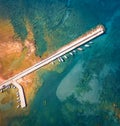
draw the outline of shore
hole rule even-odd
[[[35,56],[35,47],[32,33],[29,27],[28,28],[29,33],[27,38],[24,43],[19,40],[20,39],[15,39],[14,34],[14,30],[12,26],[8,20],[0,20],[0,28],[1,26],[0,33],[1,36],[0,41],[0,83],[12,76],[31,66],[41,60],[40,59],[40,58]],[[37,90],[36,79],[36,72],[32,73],[18,81],[23,87],[28,105],[27,109],[25,110],[21,113],[21,108],[19,111],[16,107],[16,93],[15,89],[9,89],[4,93],[0,93],[0,107],[0,125],[6,125],[6,124],[4,121],[5,118],[9,118],[9,115],[11,115],[11,117],[25,113],[26,114],[28,113],[30,108],[29,107],[32,101]],[[40,83],[39,86],[41,85]],[[4,105],[4,110],[3,108]],[[14,113],[12,112],[15,111]],[[11,105],[12,103],[12,107]],[[3,124],[4,122],[5,124]]]
[[[35,53],[36,49],[35,47],[34,38],[31,27],[30,27],[29,23],[25,25],[27,25],[28,35],[24,42],[17,38],[15,36],[14,30],[9,20],[0,20],[0,27],[1,25],[0,34],[1,35],[0,42],[0,83],[7,79],[28,68],[43,59],[41,59],[41,58],[36,56]],[[34,98],[37,91],[42,85],[42,79],[39,79],[42,74],[43,74],[45,70],[52,70],[54,67],[55,69],[57,68],[57,72],[60,72],[65,68],[59,69],[58,70],[57,65],[60,62],[56,62],[55,65],[48,64],[48,65],[44,67],[39,74],[39,78],[36,72],[34,72],[18,80],[18,84],[19,82],[23,87],[25,94],[27,104],[27,108],[23,109],[17,109],[16,90],[16,89],[11,88],[7,90],[3,93],[0,93],[1,97],[0,102],[0,125],[8,126],[6,125],[8,125],[6,121],[3,121],[7,118],[12,119],[12,117],[14,117],[22,115],[28,115],[30,111],[30,106]],[[47,53],[45,52],[42,58],[46,57],[51,53],[51,49],[48,53],[48,50]],[[49,45],[51,41],[47,41]],[[47,46],[50,47],[52,47],[51,46]]]

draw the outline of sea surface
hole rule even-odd
[[[93,42],[89,48],[81,47],[85,50],[80,52],[77,49],[73,57],[68,54],[69,59],[64,62],[66,63],[61,63],[58,67],[50,71],[45,71],[42,77],[43,86],[40,87],[35,96],[30,107],[30,112],[26,115],[21,115],[7,120],[9,125],[7,126],[120,126],[120,22],[120,0],[16,0],[0,0],[0,18],[6,19],[10,19],[13,26],[16,34],[24,41],[27,36],[26,19],[32,27],[32,32],[33,32],[37,50],[36,51],[36,55],[42,56],[46,51],[51,53],[87,31],[92,28],[99,24],[103,24],[106,30],[105,34],[91,41]],[[61,69],[64,65],[63,71],[58,73],[56,69]],[[38,70],[38,77],[41,71],[42,70]],[[45,39],[47,35],[49,39]]]

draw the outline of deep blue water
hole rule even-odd
[[[26,18],[32,27],[32,31],[33,31],[37,49],[36,54],[41,55],[46,51],[48,51],[47,41],[45,40],[46,30],[51,39],[51,45],[53,45],[53,50],[58,48],[80,35],[91,28],[97,25],[102,23],[106,29],[106,33],[93,41],[95,43],[88,49],[83,49],[86,51],[80,52],[77,51],[74,57],[71,57],[63,64],[58,65],[58,67],[52,71],[47,71],[40,77],[43,81],[43,85],[36,94],[31,107],[30,113],[26,116],[16,117],[10,120],[9,126],[13,126],[17,125],[24,126],[85,126],[120,126],[120,118],[116,115],[120,114],[117,110],[120,110],[120,80],[119,76],[120,72],[120,57],[119,53],[120,47],[120,38],[119,40],[120,32],[120,1],[118,0],[51,0],[38,0],[34,1],[30,0],[22,0],[14,1],[8,0],[7,2],[4,0],[0,0],[0,12],[1,18],[10,19],[13,26],[17,35],[24,41],[27,35],[27,31],[25,21]],[[62,68],[64,66],[63,72],[59,73],[56,69]],[[115,104],[115,107],[112,105]],[[39,70],[38,76],[40,72]]]

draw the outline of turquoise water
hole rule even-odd
[[[36,94],[32,104],[31,105],[30,113],[26,116],[19,116],[14,118],[9,121],[9,126],[13,126],[17,125],[24,126],[87,126],[120,126],[120,119],[117,115],[119,114],[120,104],[119,100],[120,98],[120,80],[119,76],[120,72],[120,57],[119,53],[120,47],[120,38],[119,40],[120,32],[120,1],[118,0],[64,0],[37,0],[33,2],[32,0],[20,0],[17,2],[8,0],[6,3],[4,0],[0,0],[1,3],[0,6],[1,11],[0,12],[1,18],[9,18],[13,26],[18,37],[19,37],[24,41],[27,35],[25,20],[26,18],[32,27],[32,31],[33,31],[37,49],[36,54],[41,55],[48,49],[47,43],[44,37],[46,34],[46,30],[52,39],[51,43],[53,46],[53,50],[57,49],[71,40],[82,34],[86,31],[100,23],[104,24],[106,28],[106,33],[102,36],[92,41],[95,43],[88,49],[83,49],[86,51],[80,52],[76,52],[75,56],[68,59],[64,64],[58,65],[57,69],[64,66],[64,70],[60,73],[56,72],[56,68],[51,71],[47,71],[42,75],[43,85]],[[115,108],[112,104],[116,104]]]

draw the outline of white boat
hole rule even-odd
[[[17,108],[21,107],[19,106],[21,105],[17,105]]]
[[[73,56],[73,53],[72,52],[68,53]]]
[[[91,46],[87,44],[83,45],[88,48],[89,47]]]
[[[93,42],[91,41],[88,43],[93,44]]]
[[[76,53],[75,49],[74,51],[73,49],[73,53]]]
[[[18,97],[19,97],[19,94],[15,95]]]
[[[60,58],[58,58],[58,61],[61,62]]]
[[[56,64],[53,62],[55,61],[51,62],[52,65]]]
[[[11,88],[15,87],[13,86],[15,85],[11,85]]]
[[[79,51],[83,51],[83,49],[79,47],[78,49]]]
[[[16,92],[16,94],[19,94],[19,92]]]
[[[60,61],[63,62],[65,61],[60,57]]]
[[[68,58],[66,55],[62,56],[66,59]]]
[[[22,101],[18,100],[17,99],[17,103],[20,103]]]
[[[14,89],[17,87],[13,86]]]
[[[18,98],[17,96],[17,100],[20,100],[19,96]]]

